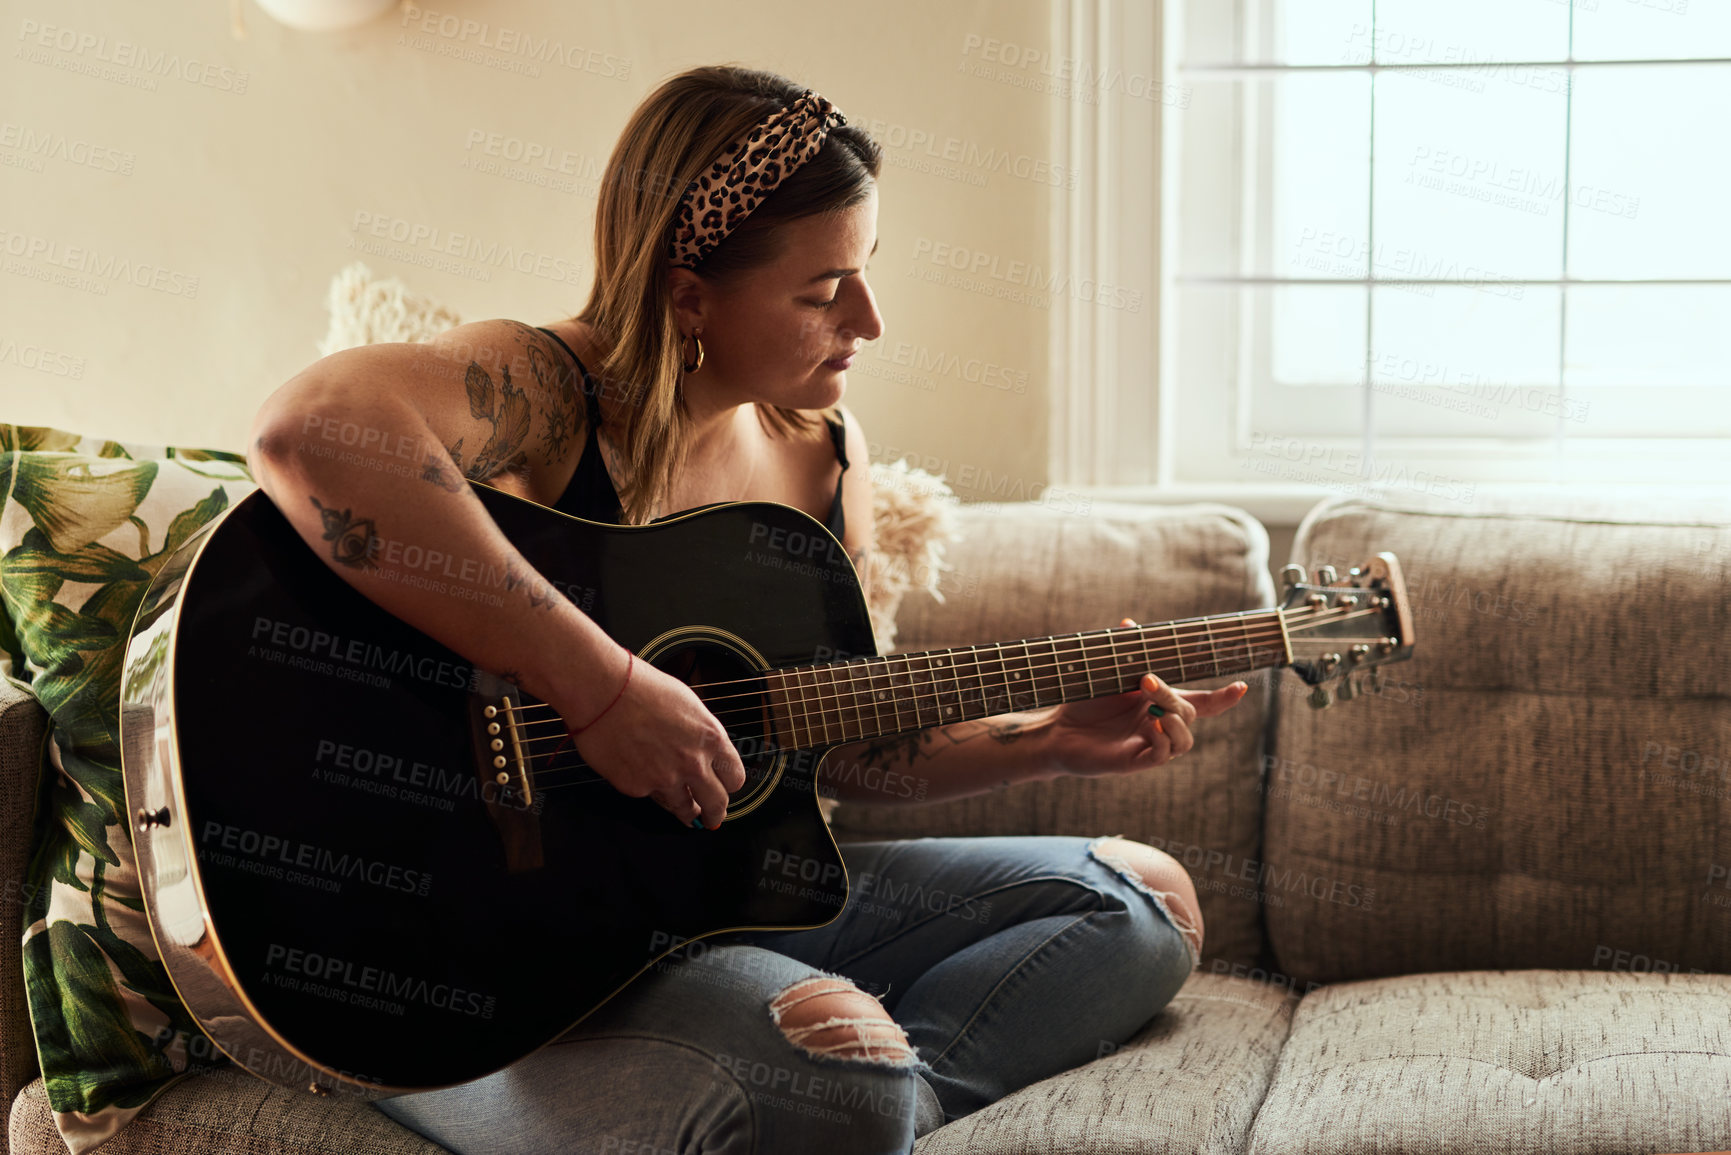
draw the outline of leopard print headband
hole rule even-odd
[[[808,90],[791,105],[770,115],[741,139],[726,147],[706,174],[694,179],[686,190],[677,211],[669,244],[669,260],[674,267],[695,268],[783,181],[819,151],[830,129],[847,123],[842,113],[822,97]]]

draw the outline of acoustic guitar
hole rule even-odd
[[[165,564],[144,598],[127,646],[121,696],[124,779],[149,923],[177,992],[213,1046],[251,1073],[288,1087],[373,1096],[453,1085],[497,1071],[561,1035],[661,958],[693,939],[733,930],[815,928],[837,917],[849,893],[845,869],[817,803],[818,767],[837,745],[959,721],[1126,692],[1149,670],[1174,684],[1286,665],[1314,685],[1341,678],[1341,697],[1376,688],[1380,665],[1411,656],[1414,632],[1397,559],[1380,552],[1342,580],[1289,567],[1284,603],[1275,608],[917,653],[877,656],[857,575],[832,535],[804,512],[770,502],[725,503],[641,527],[589,523],[476,483],[484,507],[531,565],[640,659],[686,682],[727,727],[748,773],[718,831],[686,829],[651,800],[627,798],[583,763],[554,711],[377,607],[338,577],[259,490],[204,527]],[[478,606],[509,594],[503,573],[408,549],[397,572]]]

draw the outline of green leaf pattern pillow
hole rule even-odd
[[[130,840],[120,763],[119,683],[126,638],[146,586],[168,556],[192,533],[255,488],[241,455],[134,445],[36,427],[0,426],[0,595],[7,611],[0,620],[0,673],[29,685],[51,717],[38,802],[23,950],[27,995],[45,1084],[57,1124],[73,1155],[86,1151],[108,1138],[209,1052],[168,979],[147,926]]]

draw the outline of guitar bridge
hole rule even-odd
[[[516,716],[517,706],[508,695],[501,698],[500,706],[486,706],[482,714],[493,721],[488,722],[489,746],[494,753],[492,761],[495,772],[495,784],[501,787],[509,786],[513,776],[510,770],[514,764],[524,806],[533,806],[533,791],[527,765],[522,752],[522,744]]]
[[[522,705],[515,687],[491,675],[483,675],[469,701],[480,797],[500,838],[508,872],[516,873],[539,869],[543,864],[538,795],[535,791],[519,717]]]

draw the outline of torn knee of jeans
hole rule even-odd
[[[1098,837],[1090,841],[1087,848],[1089,855],[1117,873],[1134,888],[1149,898],[1177,931],[1186,946],[1193,971],[1200,968],[1200,952],[1202,945],[1202,931],[1178,912],[1178,893],[1156,890],[1128,860],[1100,849],[1103,844],[1123,836],[1115,835]]]
[[[918,1067],[919,1061],[904,1032],[873,997],[840,977],[818,977],[801,980],[780,991],[769,1004],[770,1016],[790,1042],[812,1056],[859,1060],[895,1067]],[[789,1022],[789,1010],[810,1003],[807,1011],[796,1011]]]

